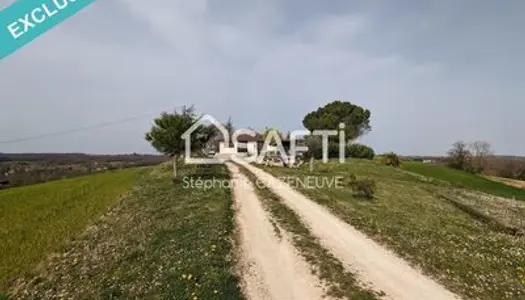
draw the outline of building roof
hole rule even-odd
[[[258,133],[257,132],[255,136],[252,136],[248,134],[241,134],[238,136],[237,137],[237,141],[240,142],[247,142],[260,141],[264,141],[264,139],[262,135]]]

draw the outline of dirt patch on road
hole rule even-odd
[[[243,279],[243,287],[246,297],[251,300],[268,299],[280,300],[295,299],[326,299],[321,283],[311,272],[309,266],[301,257],[290,243],[290,239],[285,232],[275,229],[276,224],[273,225],[256,194],[254,188],[246,177],[240,173],[238,167],[232,164],[227,164],[231,171],[234,184],[234,198],[238,229],[240,236],[240,256],[239,261]]]
[[[500,177],[492,176],[487,176],[485,177],[491,180],[500,182],[508,185],[511,186],[523,189],[525,189],[525,181],[514,179]]]

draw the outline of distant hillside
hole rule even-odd
[[[135,161],[142,160],[146,158],[157,158],[164,157],[160,155],[140,154],[133,153],[131,154],[105,155],[94,155],[82,153],[0,153],[0,162],[5,161],[24,161],[28,162],[45,161],[51,161],[59,163],[67,163],[91,160],[103,161],[116,160]]]
[[[80,153],[0,153],[0,188],[3,188],[27,185],[83,175],[111,170],[160,164],[168,160],[168,157],[160,155],[123,154],[119,155],[92,155]]]

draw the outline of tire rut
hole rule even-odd
[[[301,219],[309,228],[314,235],[319,238],[322,244],[327,248],[356,275],[359,280],[370,285],[375,289],[385,292],[387,299],[402,300],[418,300],[422,299],[431,300],[461,299],[457,296],[439,284],[421,273],[391,251],[381,246],[353,227],[336,217],[324,207],[316,203],[268,173],[258,168],[248,164],[242,164],[272,191],[282,199],[284,203],[297,213]]]
[[[290,242],[289,238],[285,233],[281,233],[282,237],[278,239],[273,226],[256,193],[253,186],[247,178],[241,173],[236,165],[229,163],[227,165],[231,172],[233,181],[233,192],[238,230],[240,237],[240,257],[239,262],[245,295],[249,300],[270,299],[276,300],[299,299],[326,299],[321,283],[312,273],[308,264],[297,252]]]

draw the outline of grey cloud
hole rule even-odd
[[[166,1],[113,0],[99,1],[0,63],[2,109],[0,113],[0,141],[80,127],[152,112],[152,117],[79,133],[12,144],[0,144],[0,151],[78,151],[98,153],[134,152],[153,152],[142,137],[155,113],[185,104],[195,104],[197,109],[223,119],[231,116],[237,126],[259,128],[275,126],[288,130],[299,129],[305,113],[335,99],[349,100],[372,109],[374,130],[363,139],[378,151],[392,150],[407,154],[441,154],[457,139],[490,141],[498,152],[519,154],[525,152],[525,143],[512,133],[525,130],[520,111],[525,107],[521,100],[523,71],[520,49],[525,45],[516,36],[525,23],[516,13],[525,6],[518,2],[490,2],[414,1],[399,1],[396,6],[390,1],[283,1]]]

